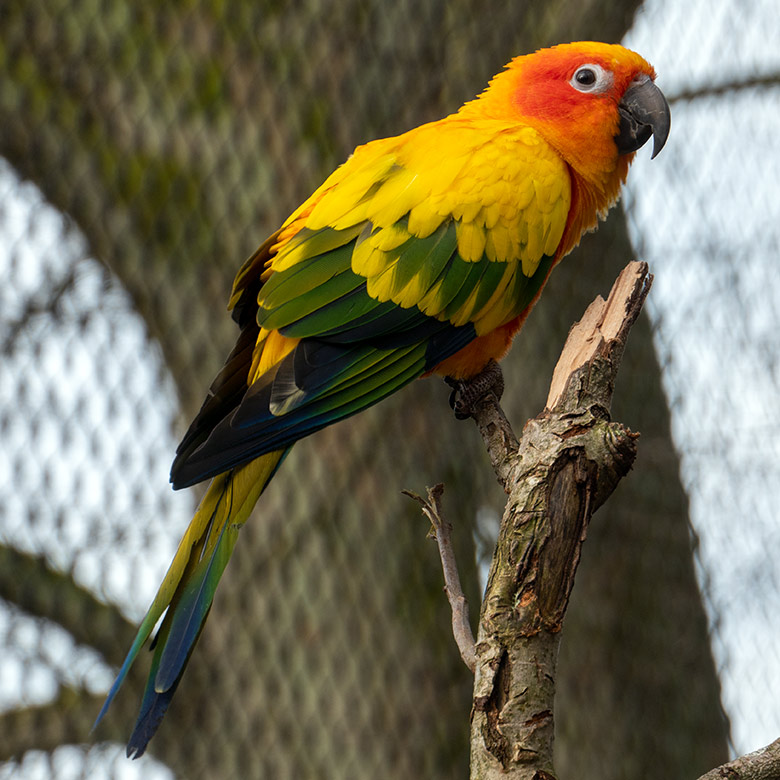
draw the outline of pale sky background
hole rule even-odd
[[[757,748],[780,736],[780,583],[776,552],[780,547],[780,413],[775,402],[780,381],[777,364],[780,323],[780,214],[779,87],[673,106],[673,129],[666,150],[652,164],[644,148],[632,171],[626,200],[638,255],[649,261],[656,280],[648,305],[657,330],[656,343],[673,412],[673,435],[682,455],[682,477],[691,498],[692,522],[700,542],[697,567],[707,595],[715,651],[737,754]],[[85,258],[85,243],[29,184],[21,185],[9,165],[0,164],[0,277],[11,282],[0,287],[0,314],[8,322],[50,280],[75,275],[76,283],[61,301],[62,318],[38,317],[21,337],[21,347],[0,363],[0,401],[5,445],[0,453],[0,484],[9,498],[2,510],[0,536],[22,549],[44,552],[65,569],[73,568],[79,581],[120,603],[132,620],[140,619],[154,593],[193,509],[193,496],[168,488],[168,470],[176,442],[169,433],[176,410],[175,388],[126,295],[97,262]],[[780,71],[780,17],[776,1],[722,2],[650,0],[625,42],[655,64],[665,94]],[[90,650],[78,648],[62,629],[28,619],[0,604],[0,642],[7,650],[0,662],[0,708],[50,699],[60,676],[105,691],[112,673]],[[90,749],[61,747],[52,762],[42,754],[28,753],[20,765],[0,765],[0,780],[78,777],[166,780],[173,775],[149,757],[129,763],[118,746]],[[27,409],[47,408],[52,412],[31,422],[13,414],[18,397]],[[102,483],[118,462],[127,476],[121,485]],[[144,505],[149,515],[172,518],[166,527],[138,520]],[[89,388],[121,383],[123,392],[97,397]],[[60,424],[73,415],[87,423],[84,429]],[[114,442],[130,441],[132,430],[136,448],[117,448]],[[7,487],[10,482],[25,485],[25,497]],[[31,662],[45,648],[48,657]]]

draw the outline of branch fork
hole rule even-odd
[[[464,660],[475,673],[471,736],[472,778],[511,778],[555,780],[552,762],[554,680],[559,637],[590,517],[630,469],[636,453],[636,435],[609,419],[612,393],[626,338],[641,309],[652,280],[645,263],[630,263],[619,277],[606,301],[597,297],[570,333],[553,376],[545,411],[527,423],[519,442],[492,391],[470,403],[469,411],[476,421],[496,474],[508,497],[483,603],[478,634],[472,655],[467,610],[457,576],[447,522],[441,517],[441,485],[429,490],[427,500],[414,496],[433,525],[445,574],[445,586],[453,611],[453,632]]]

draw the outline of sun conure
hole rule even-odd
[[[654,82],[654,70],[642,57],[620,46],[587,42],[562,45],[513,59],[482,93],[451,115],[402,134],[362,145],[250,257],[237,274],[229,306],[240,329],[239,339],[177,451],[170,476],[175,489],[212,480],[140,629],[97,720],[104,714],[140,650],[162,616],[140,714],[128,745],[128,756],[141,756],[168,707],[209,611],[216,588],[243,524],[291,446],[306,435],[368,407],[429,372],[464,381],[480,373],[491,360],[500,360],[540,294],[549,272],[615,204],[635,151],[654,135],[653,157],[663,148],[670,126],[669,106]]]

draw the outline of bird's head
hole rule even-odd
[[[519,121],[534,127],[583,178],[594,183],[605,175],[623,179],[634,152],[653,136],[653,157],[657,155],[666,142],[670,127],[670,110],[664,95],[654,83],[655,73],[651,65],[639,55],[621,46],[594,42],[580,42],[560,45],[515,58],[502,73],[498,74],[479,98],[467,104],[463,110],[487,117]]]

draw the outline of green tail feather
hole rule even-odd
[[[166,615],[152,644],[154,654],[138,719],[128,745],[128,756],[138,757],[142,755],[166,711],[208,615],[218,583],[233,550],[241,527],[246,521],[259,497],[286,455],[289,449],[269,453],[247,464],[217,477],[213,480],[181,542],[166,576],[140,627],[133,643],[93,727],[101,721],[143,646],[161,617]]]

